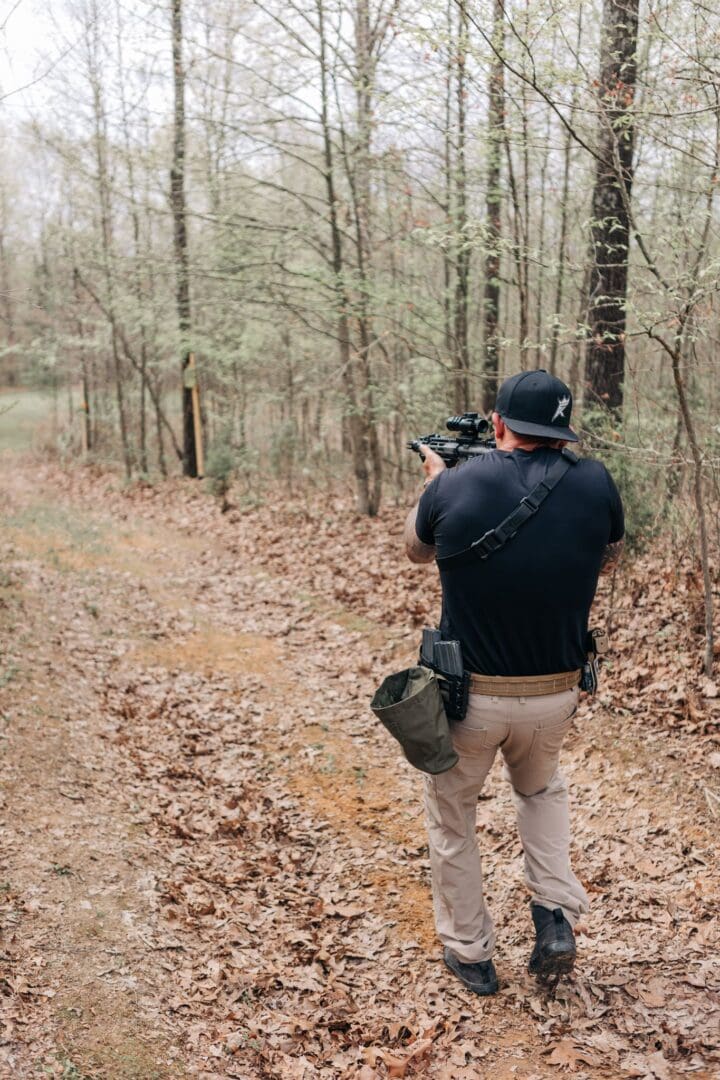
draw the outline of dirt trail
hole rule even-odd
[[[4,842],[2,877],[5,984],[0,1076],[87,1078],[338,1077],[416,1076],[537,1080],[567,1069],[579,1077],[717,1077],[719,897],[713,794],[717,776],[685,735],[643,725],[619,708],[585,707],[566,757],[576,805],[576,863],[596,903],[580,929],[580,971],[549,997],[524,971],[530,937],[520,853],[507,792],[496,770],[478,810],[489,896],[498,921],[500,994],[490,1001],[475,1000],[444,975],[433,933],[419,780],[376,728],[365,704],[374,681],[412,655],[412,635],[404,625],[384,627],[314,591],[301,562],[290,577],[277,574],[268,559],[247,557],[263,544],[241,517],[230,527],[207,502],[178,517],[110,491],[106,481],[68,483],[58,471],[18,462],[2,472],[1,694]]]

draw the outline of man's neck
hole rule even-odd
[[[507,429],[501,440],[496,440],[497,448],[506,452],[510,452],[516,449],[531,451],[542,448],[548,444],[544,443],[521,440]]]

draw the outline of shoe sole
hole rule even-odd
[[[528,964],[528,971],[532,974],[542,977],[547,977],[568,974],[573,970],[575,964],[576,956],[575,952],[566,952],[544,957],[532,964]]]

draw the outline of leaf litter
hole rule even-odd
[[[720,704],[700,672],[701,600],[696,570],[688,563],[647,556],[623,568],[612,592],[604,581],[597,600],[597,622],[613,623],[613,650],[599,696],[583,704],[565,756],[574,802],[575,865],[594,903],[578,928],[579,970],[550,993],[525,972],[532,933],[510,800],[496,769],[477,811],[488,896],[497,920],[500,993],[494,999],[475,999],[444,971],[432,924],[420,781],[375,724],[366,702],[383,673],[413,660],[417,627],[437,616],[439,594],[433,571],[405,564],[401,551],[402,509],[360,520],[342,499],[296,502],[223,515],[196,489],[178,482],[121,490],[111,478],[85,470],[63,472],[46,465],[15,481],[13,497],[21,503],[32,491],[106,530],[104,547],[89,554],[87,572],[71,536],[44,549],[42,539],[5,528],[6,561],[42,611],[61,613],[57,630],[40,616],[34,633],[50,628],[45,672],[56,701],[84,700],[65,722],[93,733],[98,749],[85,762],[85,787],[69,774],[57,786],[85,800],[58,799],[66,815],[93,813],[97,796],[143,849],[146,906],[120,923],[134,947],[117,964],[94,958],[94,978],[139,986],[137,1023],[153,1053],[153,1067],[108,1065],[80,1030],[52,1009],[58,973],[43,975],[38,938],[59,916],[27,878],[19,892],[8,891],[13,977],[5,983],[8,1013],[1,1049],[7,1061],[57,1061],[56,1046],[71,1033],[77,1059],[88,1076],[310,1077],[542,1077],[560,1072],[576,1076],[711,1077],[719,1067],[718,873],[715,855]],[[72,817],[64,824],[70,852],[80,835]],[[73,873],[52,888],[80,889]]]

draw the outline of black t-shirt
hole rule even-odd
[[[587,624],[605,546],[621,539],[624,533],[623,509],[617,487],[601,462],[581,458],[563,477],[534,516],[525,523],[503,549],[471,565],[440,571],[443,600],[441,627],[445,638],[460,640],[467,669],[487,675],[528,676],[575,670],[584,664]],[[543,478],[560,451],[545,447],[534,450],[492,451],[441,473],[425,490],[419,504],[415,531],[422,542],[436,545],[438,556],[447,556],[466,548],[487,531],[496,527]]]

